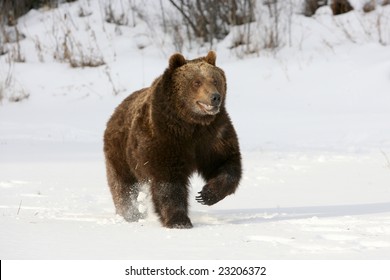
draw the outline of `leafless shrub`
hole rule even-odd
[[[280,44],[279,31],[280,18],[279,1],[277,0],[268,0],[263,3],[267,6],[271,20],[272,24],[271,24],[264,42],[264,48],[269,49],[273,49],[277,48]]]
[[[20,0],[16,1],[12,0],[1,0],[0,3],[0,25],[5,24],[9,26],[15,26],[17,23],[17,19],[21,16],[26,13],[34,6],[34,2],[38,2],[39,1],[29,0]]]
[[[378,13],[376,21],[376,27],[378,36],[378,40],[381,45],[385,46],[389,45],[390,41],[390,17],[382,11],[383,12]]]
[[[75,68],[80,67],[97,67],[105,64],[103,56],[101,53],[97,43],[95,33],[91,29],[91,37],[95,45],[95,49],[92,45],[85,47],[79,42],[73,40],[67,42],[71,42],[70,46],[75,48],[69,50],[71,55],[69,58],[70,65]]]
[[[8,54],[8,51],[5,47],[0,38],[0,56],[5,55],[7,52]]]
[[[44,61],[43,49],[40,41],[37,35],[36,37],[32,39],[34,42],[34,44],[38,58],[41,63],[45,62]]]
[[[25,58],[21,51],[21,46],[20,44],[21,38],[24,38],[24,34],[22,37],[20,34],[19,30],[17,26],[15,26],[16,40],[14,48],[12,50],[12,56],[14,61],[17,62],[21,63],[25,62]]]
[[[180,25],[177,25],[173,26],[173,42],[175,50],[179,52],[182,52],[184,44],[184,38],[183,38]]]
[[[333,20],[335,24],[343,33],[348,40],[353,43],[357,43],[357,39],[355,35],[354,37],[352,30],[354,30],[349,27],[351,26],[350,22],[338,21],[335,17]]]
[[[384,158],[386,162],[386,167],[390,169],[390,160],[387,154],[387,153],[382,150],[380,150],[380,151],[384,157]]]
[[[19,31],[19,29],[17,25],[11,27],[2,25],[4,26],[0,26],[0,41],[1,45],[0,50],[0,54],[10,53],[10,58],[15,62],[25,62],[25,58],[22,52],[21,47],[20,41],[21,41],[25,39],[25,35]]]
[[[7,99],[11,102],[17,103],[29,98],[30,96],[29,92],[28,94],[23,88],[23,90],[16,92]]]
[[[121,4],[121,12],[119,13],[116,12],[113,7],[113,3],[110,1],[105,7],[104,9],[105,13],[105,20],[106,22],[118,25],[128,25],[128,20],[127,13],[125,13],[122,1]]]
[[[354,43],[364,42],[371,41],[375,41],[384,46],[389,45],[390,41],[390,18],[386,9],[379,6],[376,6],[377,10],[373,12],[368,15],[360,16],[337,17],[333,17],[333,22],[338,29],[343,32],[345,38]]]
[[[113,78],[111,74],[111,70],[109,66],[108,65],[104,67],[104,72],[106,75],[110,84],[111,84],[113,95],[115,96],[119,95],[121,91],[120,90],[116,84],[114,82]]]
[[[263,50],[268,50],[275,51],[284,44],[292,45],[291,38],[291,23],[293,11],[292,7],[293,5],[292,1],[288,1],[270,0],[266,0],[255,7],[254,14],[255,21],[231,28],[231,37],[232,39],[230,48],[231,48],[239,58],[249,54],[258,54]]]
[[[91,15],[92,15],[93,12],[85,7],[85,6],[80,5],[79,7],[78,14],[79,17],[87,17]]]
[[[18,26],[8,26],[0,25],[1,31],[1,37],[3,41],[5,44],[10,43],[16,43],[26,38],[26,36],[22,33],[19,31]]]
[[[69,19],[70,15],[64,14],[66,16],[57,18],[57,25],[53,25],[53,34],[56,43],[54,55],[55,59],[62,62],[65,61],[69,63],[71,67],[77,68],[82,67],[97,67],[105,64],[103,56],[99,48],[97,41],[95,32],[91,28],[89,24],[87,26],[88,38],[79,38],[76,36],[77,32]],[[58,21],[60,24],[60,30],[57,29]],[[82,39],[86,42],[84,44]]]
[[[15,3],[9,0],[0,1],[0,55],[8,54],[8,59],[10,59],[14,62],[25,62],[25,58],[22,52],[20,41],[25,39],[25,34],[21,33],[17,25],[17,16],[19,16],[24,12],[19,10],[19,3],[24,1],[22,1]]]
[[[182,16],[187,28],[195,38],[199,38],[208,43],[213,44],[213,40],[221,40],[226,37],[230,30],[230,26],[246,24],[245,23],[254,21],[253,8],[256,2],[253,0],[225,0],[221,1],[213,0],[198,0],[194,1],[190,0],[168,0],[172,5]]]
[[[12,73],[12,69],[10,63],[9,66],[7,73],[6,73],[4,78],[0,76],[0,101],[1,103],[3,99],[6,98],[7,90],[11,88],[12,80],[13,80]]]
[[[10,57],[8,60],[8,68],[4,78],[0,74],[0,102],[1,102],[5,99],[9,101],[10,102],[19,102],[29,98],[30,94],[16,81],[13,71],[14,62]]]
[[[4,30],[0,25],[0,56],[5,55],[7,52],[8,54],[8,49],[6,45],[6,41],[5,41],[6,39],[4,37]]]
[[[230,49],[233,49],[238,48],[238,47],[247,45],[248,41],[247,40],[247,36],[245,36],[245,33],[246,32],[238,30],[240,31],[236,32],[232,39],[230,47]]]

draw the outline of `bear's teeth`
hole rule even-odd
[[[201,106],[207,110],[212,110],[214,107],[210,105],[200,102],[198,102]]]
[[[205,113],[210,115],[214,115],[218,113],[219,111],[219,105],[218,107],[216,106],[209,105],[199,101],[197,103],[199,106],[204,112]]]

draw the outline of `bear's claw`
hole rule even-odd
[[[197,202],[203,205],[207,205],[209,206],[214,204],[219,201],[219,200],[214,193],[213,193],[208,189],[203,189],[202,191],[198,192],[199,195],[195,198]]]

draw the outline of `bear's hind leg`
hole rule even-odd
[[[107,173],[108,182],[114,203],[116,209],[116,213],[122,216],[126,221],[130,222],[134,222],[140,219],[145,218],[145,213],[141,213],[139,210],[139,204],[137,200],[139,192],[140,185],[135,177],[129,172],[124,175],[119,173],[112,164],[107,161],[106,163]]]

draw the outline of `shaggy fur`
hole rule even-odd
[[[226,80],[224,72],[215,66],[216,56],[214,52],[209,52],[207,56],[192,60],[187,60],[180,54],[173,54],[169,60],[169,66],[162,75],[155,80],[150,87],[135,92],[126,98],[117,108],[108,122],[104,137],[104,148],[108,181],[117,213],[129,221],[136,221],[142,216],[138,210],[137,198],[140,184],[147,182],[150,186],[154,208],[164,226],[171,228],[189,228],[193,226],[188,216],[188,195],[189,179],[192,173],[197,172],[205,179],[206,183],[196,200],[201,204],[212,205],[235,192],[241,177],[241,158],[237,136],[225,108]]]

